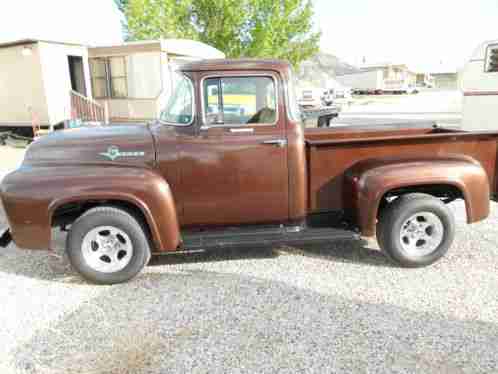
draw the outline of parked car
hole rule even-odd
[[[496,176],[498,132],[472,132],[434,127],[432,123],[417,125],[395,124],[307,129],[303,127],[293,88],[289,63],[280,61],[214,60],[183,65],[176,90],[158,120],[146,126],[108,126],[60,131],[39,139],[29,147],[22,165],[3,179],[0,191],[9,226],[0,232],[0,245],[5,246],[13,239],[18,247],[32,249],[53,248],[52,227],[68,231],[66,248],[71,264],[85,278],[92,282],[109,284],[127,281],[138,274],[152,255],[204,250],[217,247],[272,245],[376,236],[381,249],[396,264],[406,267],[428,266],[444,256],[452,244],[456,229],[454,217],[447,204],[456,199],[464,199],[468,224],[485,219],[498,189]],[[252,95],[257,113],[232,123],[233,113],[227,118],[222,109],[225,86],[230,86],[230,94]],[[220,87],[214,100],[207,102],[206,94],[212,87]],[[215,124],[207,120],[208,107],[219,114]]]
[[[333,103],[335,98],[335,94],[334,89],[328,89],[324,91],[322,97],[321,96],[322,101],[325,106],[331,106]]]

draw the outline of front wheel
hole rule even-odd
[[[77,219],[73,224],[67,238],[66,248],[71,265],[86,279],[96,284],[112,284],[121,283],[129,280],[138,274],[148,262],[151,257],[149,243],[143,225],[133,215],[122,209],[111,207],[98,207],[89,210]]]
[[[421,267],[429,265],[435,262],[445,255],[454,240],[455,232],[455,221],[453,215],[447,206],[440,200],[429,195],[419,194],[413,194],[400,197],[386,207],[379,220],[377,227],[377,238],[380,248],[396,263],[405,267]]]

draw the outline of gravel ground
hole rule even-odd
[[[10,171],[14,170],[21,162],[24,156],[25,149],[13,148],[14,147],[4,146],[0,145],[0,182],[4,175],[6,175]]]
[[[155,259],[137,279],[127,284],[112,286],[95,286],[84,283],[70,268],[62,251],[64,235],[56,235],[59,249],[56,253],[19,250],[13,245],[0,253],[0,373],[183,373],[350,372],[457,373],[498,372],[498,205],[493,204],[491,217],[483,223],[466,226],[464,204],[453,203],[459,226],[456,242],[447,257],[433,267],[411,270],[392,267],[378,251],[374,244],[361,241],[336,243],[295,248],[257,250],[249,249],[189,256],[165,256]],[[5,218],[0,211],[0,222]]]

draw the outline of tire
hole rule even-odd
[[[382,251],[394,262],[403,267],[423,267],[434,263],[446,254],[454,239],[455,233],[455,222],[453,214],[443,202],[436,198],[426,194],[416,193],[400,197],[386,207],[380,217],[377,226],[377,241]]]
[[[98,284],[114,284],[126,282],[136,276],[150,260],[151,252],[144,225],[126,210],[113,207],[97,207],[89,210],[83,214],[73,223],[66,242],[66,249],[70,263],[86,280]]]

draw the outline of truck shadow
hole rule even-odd
[[[329,261],[359,264],[370,266],[393,267],[394,265],[378,250],[369,247],[369,243],[362,239],[358,240],[352,240],[323,243],[305,244],[297,246],[265,247],[248,247],[226,248],[211,249],[205,252],[190,254],[174,254],[156,255],[152,257],[149,266],[156,266],[189,263],[212,262],[235,260],[254,259],[265,259],[274,258],[285,255],[290,255],[317,258],[324,260]]]
[[[308,244],[297,247],[263,247],[229,248],[217,249],[195,254],[173,254],[152,256],[148,266],[156,266],[208,262],[239,260],[269,259],[284,256],[299,256],[316,258],[326,261],[340,262],[373,266],[389,267],[394,266],[379,251],[368,247],[364,240],[353,240],[341,242]],[[57,234],[56,251],[22,250],[12,245],[0,253],[0,273],[12,274],[35,279],[78,284],[87,284],[72,268],[64,251],[64,242],[65,235]]]

